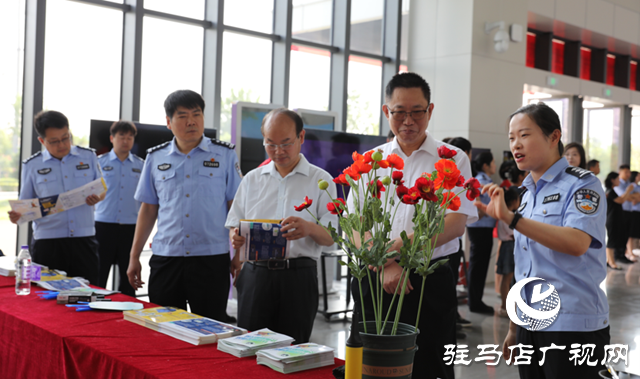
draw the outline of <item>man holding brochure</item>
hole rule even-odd
[[[149,150],[135,195],[136,200],[142,202],[137,221],[127,274],[130,283],[135,290],[142,287],[140,255],[157,219],[157,230],[152,243],[153,254],[150,260],[149,295],[150,301],[157,304],[185,309],[188,301],[192,313],[224,322],[227,321],[226,308],[230,285],[230,264],[228,235],[223,223],[241,180],[234,145],[204,137],[204,100],[198,93],[188,90],[178,90],[169,95],[164,103],[167,126],[174,135],[174,139]]]
[[[102,177],[96,154],[93,149],[72,145],[68,119],[64,114],[56,111],[42,111],[35,117],[34,126],[40,142],[45,148],[24,161],[22,166],[20,200],[26,199],[52,197],[56,199],[58,195],[83,186]],[[33,239],[30,247],[33,261],[51,268],[65,271],[69,277],[79,276],[89,280],[91,284],[98,285],[99,271],[98,244],[95,235],[93,206],[104,198],[106,192],[101,195],[91,195],[85,198],[86,204],[57,213],[51,214],[33,221]],[[11,222],[18,223],[22,214],[11,210],[9,214]]]
[[[304,139],[303,121],[297,113],[281,107],[266,115],[262,123],[262,131],[265,149],[271,162],[248,173],[241,183],[225,224],[230,230],[230,237],[236,252],[231,265],[238,293],[238,326],[250,330],[266,328],[293,337],[297,344],[309,341],[318,305],[317,261],[323,246],[331,246],[333,241],[330,235],[322,226],[330,223],[337,228],[337,217],[328,211],[326,205],[331,201],[326,192],[318,188],[318,181],[322,179],[329,183],[328,190],[332,197],[336,197],[336,189],[331,177],[326,171],[309,163],[300,152]],[[248,261],[242,266],[238,252],[247,241],[237,233],[241,220],[251,220],[266,219],[281,220],[282,231],[290,244],[288,258],[257,261]],[[311,212],[319,218],[320,226],[305,209],[308,205]],[[306,203],[306,198],[313,200]]]

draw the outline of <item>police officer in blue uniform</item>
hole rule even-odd
[[[173,132],[175,138],[171,141],[149,149],[135,197],[142,205],[140,210],[127,274],[131,285],[136,289],[142,286],[140,255],[157,219],[157,231],[152,243],[153,256],[150,261],[149,296],[152,303],[185,309],[188,301],[193,313],[223,321],[227,319],[226,308],[230,285],[230,262],[228,233],[224,226],[228,211],[241,180],[238,161],[233,145],[204,137],[204,101],[199,94],[188,90],[180,90],[169,95],[164,104],[168,128]]]
[[[504,358],[509,359],[520,354],[519,348],[512,351],[508,348],[519,343],[533,346],[534,353],[530,365],[518,365],[521,378],[595,378],[603,368],[604,346],[609,344],[609,309],[606,295],[599,286],[606,276],[605,232],[606,200],[600,181],[589,171],[570,166],[562,156],[561,129],[558,115],[544,103],[526,105],[511,115],[509,130],[510,147],[519,169],[531,172],[522,184],[526,191],[522,196],[520,209],[513,213],[508,211],[504,202],[504,192],[496,185],[484,189],[492,198],[486,210],[488,214],[507,223],[515,232],[515,275],[517,283],[528,278],[541,278],[556,289],[561,302],[547,303],[549,309],[560,307],[556,318],[547,318],[547,323],[534,323],[527,329],[512,322],[503,346]],[[573,344],[595,344],[593,351],[587,350],[591,364],[576,365],[570,358]],[[541,302],[534,289],[525,287],[519,294],[527,306],[540,310]],[[558,347],[545,352],[541,348],[550,347],[553,343]],[[514,317],[525,318],[521,311],[518,315]],[[539,365],[544,353],[544,363]]]
[[[102,176],[96,155],[93,149],[72,145],[67,116],[57,111],[42,111],[36,115],[34,122],[39,141],[46,148],[24,161],[22,166],[20,199],[40,198],[57,195],[82,186]],[[93,206],[104,198],[104,194],[100,196],[94,195],[88,196],[84,205],[38,219],[33,222],[33,238],[30,249],[34,262],[56,269],[66,271],[67,275],[84,277],[93,284],[97,284],[99,275],[98,245],[95,235]],[[10,211],[10,222],[17,223],[22,214]]]
[[[98,157],[99,162],[103,172],[103,176],[109,190],[104,200],[97,205],[95,213],[96,237],[99,243],[100,269],[99,287],[106,287],[111,266],[116,263],[120,272],[119,291],[130,296],[135,296],[135,292],[129,282],[126,274],[130,257],[130,252],[135,231],[135,227],[141,202],[135,200],[134,196],[145,160],[130,152],[133,146],[137,130],[133,123],[126,121],[116,121],[110,128],[110,137],[113,147],[111,151]]]

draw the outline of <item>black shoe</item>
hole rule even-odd
[[[462,327],[468,327],[472,326],[472,322],[461,317],[459,317],[456,322],[457,322],[457,325],[459,325]]]
[[[466,339],[466,334],[461,332],[457,332],[456,335],[456,339]]]
[[[226,320],[223,321],[223,322],[232,324],[236,324],[237,323],[237,319],[235,317],[227,315]]]
[[[630,264],[635,263],[635,261],[633,261],[629,260],[626,256],[622,256],[615,258],[615,260],[621,263]]]
[[[607,262],[607,267],[613,270],[622,270],[622,268],[618,266],[614,267],[610,265]]]
[[[458,331],[458,332],[462,330],[462,326],[460,324],[456,324],[456,331]]]
[[[494,315],[495,312],[493,308],[483,303],[480,306],[476,307],[469,307],[469,308],[471,312],[485,314],[490,315]]]

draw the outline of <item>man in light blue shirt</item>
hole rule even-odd
[[[228,233],[224,226],[228,211],[241,180],[238,161],[233,145],[204,137],[204,101],[199,94],[187,89],[171,93],[164,102],[167,126],[174,134],[174,140],[149,149],[135,196],[142,204],[139,214],[127,274],[131,285],[136,289],[142,287],[140,255],[157,219],[157,232],[153,239],[152,247],[153,255],[150,261],[149,296],[152,303],[185,309],[188,302],[193,313],[223,321],[227,320],[226,307],[230,284],[230,265]]]
[[[111,151],[98,157],[99,161],[108,190],[105,200],[97,205],[95,215],[96,237],[99,243],[100,269],[99,287],[106,287],[110,269],[113,264],[117,264],[120,274],[119,291],[130,296],[135,296],[135,292],[129,283],[126,273],[137,220],[140,203],[134,199],[134,194],[137,187],[144,163],[143,159],[130,153],[137,131],[133,123],[126,121],[117,121],[110,128],[110,137],[113,147]]]
[[[630,181],[631,173],[630,167],[628,164],[624,164],[619,167],[619,186],[614,187],[614,190],[618,196],[622,196],[629,185],[635,185]],[[623,212],[623,221],[621,225],[625,228],[623,232],[625,234],[621,238],[628,240],[631,234],[632,212],[633,205],[632,201],[626,201],[622,204]],[[635,262],[630,246],[627,246],[627,249],[615,249],[614,254],[616,260],[625,263],[631,263]]]
[[[26,199],[50,197],[75,189],[101,177],[101,173],[97,158],[93,149],[72,145],[68,119],[62,113],[55,111],[42,111],[35,116],[34,126],[41,144],[45,146],[45,150],[38,152],[23,162],[21,177],[20,199]],[[99,276],[98,245],[95,235],[93,206],[105,197],[94,195],[86,197],[87,204],[58,213],[48,215],[33,222],[33,239],[30,247],[33,261],[51,268],[65,271],[69,277],[78,276],[82,277],[97,285]],[[9,214],[11,222],[17,223],[22,214],[12,211]]]

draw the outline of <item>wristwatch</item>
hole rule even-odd
[[[516,225],[521,218],[522,218],[522,214],[516,211],[514,213],[514,217],[511,222],[509,226],[510,229],[514,230],[516,227]]]

